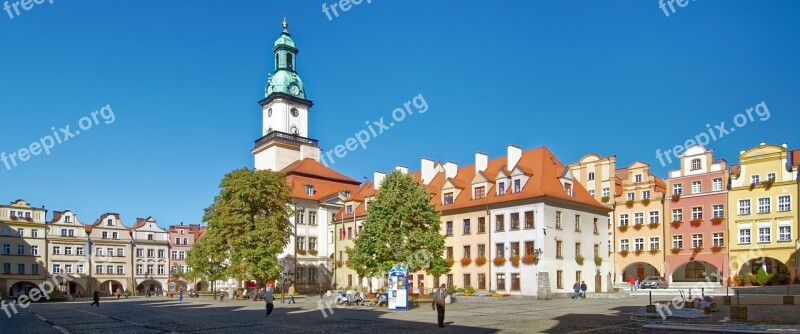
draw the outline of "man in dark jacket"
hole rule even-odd
[[[578,300],[580,297],[580,284],[576,281],[573,285],[573,292],[572,299],[574,300]]]
[[[440,288],[434,291],[434,294],[432,304],[432,309],[435,309],[437,311],[438,327],[444,327],[445,307],[445,302],[447,294],[446,288],[446,284],[441,284]]]
[[[99,291],[94,291],[93,296],[93,303],[89,305],[91,306],[89,307],[96,305],[99,309],[99,305],[100,297]]]
[[[584,298],[586,298],[587,289],[587,285],[584,280],[583,282],[582,280],[580,287],[581,292],[581,296]]]

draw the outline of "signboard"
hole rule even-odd
[[[390,269],[389,274],[388,309],[393,310],[408,310],[408,270],[400,266],[395,266]]]

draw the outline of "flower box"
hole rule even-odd
[[[352,268],[351,265],[351,259],[350,261],[349,259],[345,261],[345,266]]]
[[[655,250],[649,250],[649,253],[652,255],[658,254],[661,251],[657,249],[653,249]]]
[[[644,224],[634,224],[634,229],[637,230],[637,231],[642,229],[643,225]]]
[[[518,256],[511,256],[509,260],[514,267],[518,267],[520,263],[520,257]]]
[[[712,224],[717,225],[721,224],[724,219],[724,217],[715,217],[711,219]]]
[[[631,208],[632,208],[635,202],[633,200],[629,200],[625,202],[625,206],[630,209]]]
[[[712,252],[717,253],[721,252],[722,251],[724,247],[720,246],[712,246],[711,248]]]
[[[597,266],[601,266],[602,264],[602,258],[600,256],[596,256],[594,257],[594,261],[596,265]]]
[[[309,254],[313,256],[317,256],[318,255],[318,251],[314,249],[312,249],[308,251]]]
[[[610,197],[608,196],[603,196],[601,199],[602,202],[604,203],[608,203],[610,199]]]
[[[629,226],[627,225],[622,225],[618,227],[621,232],[623,232],[627,231],[627,230]]]
[[[337,260],[336,262],[336,266],[341,268],[343,266],[343,262],[341,260]]]
[[[649,223],[648,226],[650,229],[654,229],[659,227],[659,223]]]
[[[585,258],[583,256],[579,255],[578,254],[575,258],[575,260],[577,264],[582,266],[584,264]]]
[[[691,220],[690,223],[691,226],[696,227],[700,226],[702,222],[702,219],[694,219],[696,220]]]
[[[774,184],[774,180],[772,179],[768,179],[770,180],[762,181],[762,183],[760,183],[764,186],[765,190],[769,190],[772,186]]]
[[[672,254],[677,254],[681,252],[683,250],[680,248],[672,248],[671,251]]]
[[[467,257],[468,258],[462,258],[461,261],[460,260],[462,266],[467,266],[472,263],[472,259]]]
[[[306,255],[306,251],[303,249],[296,249],[296,253],[299,255]]]
[[[642,250],[636,250],[634,251],[637,256],[642,254],[644,251]]]
[[[682,223],[682,221],[672,221],[670,225],[675,228],[679,228]]]
[[[673,194],[671,197],[672,202],[678,202],[680,200],[681,196],[680,194]]]
[[[504,257],[496,257],[493,259],[493,263],[497,266],[501,266],[505,264],[506,260]]]
[[[455,261],[453,258],[449,258],[448,260],[447,258],[447,263],[449,267],[452,267],[454,265]]]
[[[33,218],[31,217],[25,217],[24,219],[29,222],[32,222],[33,220]]]
[[[692,250],[694,253],[698,253],[702,251],[703,249],[703,247],[696,247],[692,248]]]
[[[487,261],[485,257],[481,256],[475,259],[475,264],[478,266],[483,266]]]
[[[752,191],[756,186],[756,183],[751,183],[749,189],[750,190]]]
[[[643,199],[641,203],[645,206],[649,205],[651,201],[649,198],[647,199]]]
[[[630,251],[624,250],[623,250],[619,252],[620,256],[624,257],[628,256],[629,252]]]
[[[530,265],[534,264],[537,260],[536,256],[532,254],[526,254],[522,259],[523,264]]]
[[[17,220],[18,218],[17,216],[13,215],[11,215],[10,218],[12,220]]]

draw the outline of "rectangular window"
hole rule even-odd
[[[518,273],[512,273],[511,276],[511,291],[519,291],[520,289],[520,274]]]
[[[751,184],[759,184],[760,182],[760,176],[758,175],[751,175]]]
[[[642,194],[642,199],[649,199],[651,198],[650,191],[643,191]]]
[[[447,205],[448,204],[452,204],[453,202],[453,193],[451,192],[447,192],[449,193],[444,193],[443,198],[443,204]]]
[[[124,274],[124,266],[120,265],[119,264],[116,268],[117,270],[117,274],[122,275]]]
[[[499,182],[498,185],[498,195],[503,195],[505,192],[505,182]]]
[[[78,263],[76,272],[79,274],[83,274],[84,272],[84,264],[79,264]]]
[[[73,251],[72,253],[72,247],[64,247],[64,254],[67,255],[72,255]]]
[[[660,250],[660,242],[659,237],[650,237],[649,240],[649,246],[651,251],[655,251]]]
[[[557,288],[559,289],[563,289],[563,271],[561,270],[557,270],[556,274],[556,278]]]
[[[650,211],[649,214],[649,223],[652,224],[656,224],[660,223],[660,215],[658,211]]]
[[[453,247],[446,247],[446,258],[449,259],[454,259],[454,254]]]
[[[759,226],[758,229],[758,242],[761,243],[767,243],[771,242],[771,227],[767,226]]]
[[[778,226],[778,241],[781,242],[787,242],[791,241],[791,226],[789,225],[780,225],[782,226]]]
[[[445,231],[446,236],[452,236],[453,234],[453,221],[446,221],[446,233]]]
[[[478,220],[478,233],[485,233],[486,231],[485,217],[479,217]]]
[[[164,258],[165,256],[165,250],[161,249],[162,250],[158,250],[158,258]],[[122,250],[120,247],[117,252],[119,256],[123,256],[122,254]]]
[[[637,251],[643,251],[644,249],[644,238],[635,238],[634,241],[634,250]]]
[[[610,188],[603,188],[602,191],[602,196],[605,197],[609,197],[610,195]]]
[[[619,220],[621,226],[625,226],[629,225],[629,214],[625,213],[626,214],[620,214]]]
[[[701,192],[701,181],[693,181],[691,184],[692,195],[693,194],[697,194]]]
[[[18,245],[17,251],[17,255],[25,255],[25,246],[23,245]]]
[[[758,213],[769,213],[771,208],[771,202],[769,197],[764,197],[766,198],[758,198]]]
[[[304,212],[297,212],[297,223],[300,225],[305,225],[305,217]]]
[[[471,258],[471,246],[463,246],[463,258]]]
[[[353,239],[353,231],[352,227],[348,227],[347,230],[347,239]]]
[[[317,250],[317,238],[315,237],[309,237],[309,250]]]
[[[724,216],[724,206],[722,205],[713,205],[712,209],[713,211],[713,217],[716,218],[723,218]]]
[[[18,274],[20,275],[24,275],[25,273],[25,264],[18,264]]]
[[[595,190],[589,190],[589,193],[591,197],[595,197]]]
[[[600,257],[600,251],[599,244],[595,244],[593,247],[593,249],[594,253],[593,253],[595,257]]]
[[[620,251],[629,251],[630,249],[630,244],[629,239],[621,239],[620,242]]]
[[[140,258],[144,257],[144,250],[142,249],[137,249],[136,252],[138,258]]]
[[[481,199],[485,198],[485,188],[484,186],[474,187],[474,199]]]
[[[712,236],[712,242],[713,246],[718,247],[724,247],[724,237],[723,233],[713,233]]]
[[[478,253],[477,254],[478,257],[485,257],[485,244],[479,244],[477,250]]]
[[[39,273],[39,264],[32,264],[31,267],[31,273],[34,275],[38,275]]]
[[[634,182],[642,182],[643,178],[642,174],[635,174],[634,177]]]
[[[715,191],[721,191],[722,189],[722,179],[720,178],[716,178],[712,180],[712,190]]]
[[[672,248],[675,249],[682,249],[683,247],[683,236],[681,235],[676,235],[672,236]]]
[[[510,245],[510,250],[511,254],[510,254],[512,257],[515,256],[519,257],[520,255],[519,251],[520,249],[520,243],[518,242],[511,242]]]
[[[96,269],[95,273],[98,274],[103,274],[103,266],[101,265],[96,265]]]
[[[494,246],[496,246],[496,257],[501,258],[505,258],[504,245],[504,243],[498,243]]]
[[[350,215],[353,214],[353,206],[351,205],[347,205],[346,208],[346,214]]]
[[[791,207],[790,196],[786,195],[787,196],[778,196],[778,211],[781,212],[786,212],[791,211]]]
[[[107,248],[107,256],[112,257],[114,257],[114,249],[112,248]]]
[[[470,219],[464,219],[463,222],[463,234],[467,235],[471,234],[471,224]]]
[[[158,265],[158,275],[164,275],[165,273],[165,269],[164,265]]]
[[[767,173],[766,176],[767,180],[771,181],[775,181],[776,177],[776,174],[774,173]]]
[[[681,195],[682,193],[682,184],[673,184],[673,195]]]
[[[575,216],[575,230],[576,232],[580,232],[581,230],[581,216],[577,214]]]
[[[54,264],[53,267],[53,273],[59,273],[63,272],[61,270],[61,265],[59,264]]]
[[[38,230],[34,230],[36,229],[32,230],[31,229],[31,234],[32,238],[38,238]]]
[[[558,229],[562,229],[561,211],[556,211],[556,224],[555,228]]]
[[[593,221],[593,233],[595,234],[599,234],[598,219],[599,218],[594,218]]]
[[[511,213],[510,216],[510,229],[513,230],[519,230],[520,223],[519,214],[520,213]]]
[[[501,232],[505,230],[504,225],[504,215],[500,214],[502,215],[496,215],[495,218],[496,231],[499,232]]]
[[[39,247],[37,246],[31,246],[31,255],[36,256],[40,255],[39,254]],[[81,255],[83,254],[78,254]]]
[[[504,290],[506,289],[505,284],[505,274],[497,274],[496,277],[497,290]]]
[[[699,220],[703,219],[703,211],[702,207],[693,207],[692,210],[692,219],[695,220]]]
[[[739,244],[750,244],[751,242],[751,230],[749,226],[740,226],[739,229]]]
[[[576,242],[575,245],[575,253],[576,257],[578,256],[582,256],[582,249],[581,244],[580,242]]]
[[[61,247],[59,246],[54,246],[52,250],[53,250],[53,255],[60,255],[61,253]],[[4,250],[4,254],[8,254],[5,251],[5,247]]]
[[[113,232],[112,235],[112,239],[117,240],[119,239],[119,233],[117,232]]]
[[[106,268],[106,273],[109,274],[113,274],[114,272],[114,266],[112,265],[107,265]]]
[[[3,266],[3,274],[11,274],[11,264],[9,263],[4,263]]]
[[[739,200],[739,215],[748,215],[752,212],[751,211],[750,199],[741,199],[743,200]]]
[[[108,239],[108,234],[109,236],[108,232],[104,231],[103,233],[102,231],[101,238],[104,239]]]
[[[639,212],[638,213],[634,213],[634,223],[638,225],[639,224],[643,224],[644,222],[644,217],[643,213]]]
[[[471,275],[469,274],[463,274],[463,281],[462,286],[466,287],[468,286],[472,286],[471,281]]]
[[[147,265],[147,274],[149,275],[153,275],[154,273],[154,265]]]
[[[477,289],[481,290],[485,290],[486,288],[486,275],[484,274],[478,274],[478,285]]]
[[[316,226],[317,224],[317,212],[315,211],[309,211],[309,225]]]
[[[628,201],[632,201],[635,200],[635,194],[633,192],[629,192],[628,194],[627,192],[627,199]]]
[[[155,257],[155,253],[154,249],[148,249],[147,252],[147,257],[149,258],[153,258]],[[113,254],[109,253],[109,256],[113,256]],[[109,252],[113,251],[111,250],[113,249],[109,249]]]
[[[513,179],[514,188],[514,192],[517,193],[521,191],[521,180],[519,179],[515,179],[514,181]]]
[[[179,251],[179,259],[181,260],[185,259],[186,253],[185,251]]]
[[[693,234],[692,237],[692,248],[702,248],[703,246],[703,235],[701,234]]]
[[[142,264],[137,264],[136,267],[136,274],[139,275],[143,275],[144,273],[144,268]]]
[[[563,241],[560,240],[556,241],[556,258],[559,259],[563,258],[563,247],[562,242]]]
[[[298,250],[305,250],[305,237],[296,237],[296,246]]]

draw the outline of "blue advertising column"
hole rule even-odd
[[[395,266],[390,269],[389,274],[388,309],[393,310],[409,310],[408,297],[408,270],[400,266]]]

